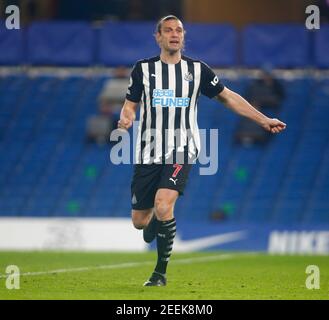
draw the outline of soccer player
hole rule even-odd
[[[157,261],[154,272],[144,286],[166,286],[166,275],[167,265],[170,258],[176,231],[176,221],[173,213],[176,200],[183,193],[191,166],[191,159],[196,159],[200,148],[200,141],[197,120],[197,101],[200,93],[210,98],[215,98],[233,111],[254,121],[266,130],[272,133],[278,133],[285,129],[286,124],[277,119],[269,118],[257,110],[238,94],[225,87],[211,69],[203,62],[182,55],[185,31],[182,23],[176,16],[171,15],[161,18],[157,24],[155,38],[161,50],[160,55],[137,62],[133,68],[124,104],[122,108],[118,127],[126,130],[131,127],[136,117],[137,108],[140,102],[139,125],[136,146],[134,172],[131,185],[132,199],[132,221],[135,228],[143,230],[143,238],[148,244],[156,238],[157,244]]]

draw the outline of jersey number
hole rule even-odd
[[[182,169],[183,165],[178,164],[174,164],[173,166],[175,169],[175,170],[172,175],[172,177],[173,177],[175,178],[178,174],[181,169]]]

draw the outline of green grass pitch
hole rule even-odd
[[[254,254],[222,252],[208,252],[183,254],[173,253],[168,269],[168,283],[166,287],[143,287],[142,285],[152,273],[156,257],[156,252],[140,253],[106,253],[60,252],[0,252],[0,299],[97,299],[122,300],[139,299],[143,300],[188,299],[194,300],[209,299],[213,300],[230,299],[329,299],[329,256],[273,256],[265,254]],[[320,270],[320,289],[308,290],[304,284],[307,278],[306,269],[308,265],[317,265]],[[6,289],[6,269],[7,265],[17,265],[20,270],[20,289]]]

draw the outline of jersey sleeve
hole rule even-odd
[[[130,80],[126,95],[126,99],[130,101],[138,103],[141,99],[143,91],[143,77],[141,65],[138,61],[134,67],[131,73]]]
[[[202,94],[210,98],[212,98],[219,94],[224,88],[224,86],[221,82],[218,77],[208,65],[202,62],[201,65],[201,87],[200,85],[201,90],[201,94]]]

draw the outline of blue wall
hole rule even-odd
[[[159,50],[153,37],[155,23],[147,22],[109,22],[97,29],[87,22],[35,22],[26,29],[18,30],[6,30],[4,21],[0,21],[0,64],[5,65],[30,64],[35,65],[60,65],[85,66],[98,64],[109,66],[115,66],[122,65],[131,66],[139,59],[158,54]],[[328,48],[329,40],[329,25],[322,25],[320,30],[312,31],[307,30],[303,24],[255,24],[247,26],[244,30],[239,31],[229,24],[203,24],[187,23],[185,27],[187,32],[185,54],[203,60],[213,67],[227,67],[240,65],[250,67],[259,67],[269,63],[274,67],[289,68],[314,66],[324,68],[329,68]]]

